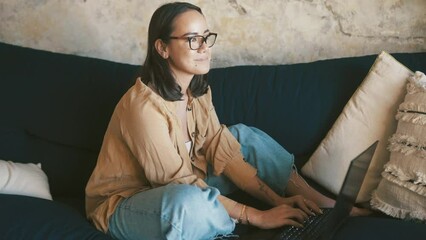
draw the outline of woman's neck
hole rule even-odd
[[[181,93],[187,96],[187,90],[194,76],[193,74],[187,74],[181,73],[179,74],[175,73],[175,78],[177,82],[181,88]]]

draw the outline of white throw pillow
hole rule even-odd
[[[395,132],[397,123],[394,117],[400,103],[403,99],[405,94],[405,85],[407,77],[413,75],[411,71],[386,52],[382,52],[376,59],[369,72],[365,78],[346,105],[334,124],[308,161],[302,168],[302,173],[311,178],[333,193],[338,195],[351,160],[363,151],[375,141],[379,140],[378,146],[358,196],[357,202],[366,202],[370,200],[372,191],[379,185],[384,164],[389,160],[389,153],[386,149],[388,137]]]
[[[48,178],[41,168],[41,164],[25,163],[17,163],[10,161],[0,160],[0,193],[5,194],[10,194],[23,195],[41,198],[45,199],[52,200],[52,196],[51,196],[48,182]]]

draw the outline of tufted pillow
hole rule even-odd
[[[0,160],[0,193],[7,194],[23,195],[52,200],[49,188],[48,179],[46,175],[41,168],[41,164],[25,163],[17,163],[10,161]]]
[[[383,166],[389,159],[389,153],[386,149],[386,142],[390,135],[395,132],[397,123],[394,118],[394,114],[405,93],[404,89],[407,77],[413,73],[388,53],[382,52],[376,59],[366,77],[347,103],[334,124],[308,161],[302,168],[302,173],[317,182],[328,190],[335,194],[339,192],[351,160],[368,147],[373,141],[380,140],[358,196],[357,202],[368,202],[371,198],[371,194],[380,182]]]
[[[422,220],[426,220],[426,76],[421,72],[416,72],[414,76],[410,77],[407,84],[407,92],[404,102],[400,104],[396,117],[398,124],[396,132],[389,140],[390,160],[386,165],[382,174],[383,178],[373,196],[371,203],[374,208],[380,210],[389,215],[400,218],[414,218]]]

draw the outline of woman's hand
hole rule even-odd
[[[294,207],[300,208],[302,210],[307,214],[311,215],[322,214],[322,211],[318,205],[314,202],[310,200],[305,198],[301,195],[297,195],[295,196],[284,198],[283,196],[278,203],[280,205],[284,204],[287,205]]]
[[[291,207],[291,206],[284,204],[278,206],[271,209],[262,211],[254,208],[247,208],[247,216],[249,217],[249,221],[250,225],[252,225],[262,229],[269,229],[281,227],[287,225],[291,225],[297,227],[303,227],[303,222],[309,217],[306,213],[300,209]]]

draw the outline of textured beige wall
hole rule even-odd
[[[203,9],[211,30],[219,33],[218,41],[214,48],[214,67],[248,64],[280,64],[306,62],[323,59],[372,54],[376,54],[383,50],[390,52],[417,52],[426,51],[426,0],[213,0],[209,1],[191,0]],[[0,5],[0,41],[29,47],[98,58],[134,64],[142,64],[145,56],[147,26],[154,10],[160,5],[169,1],[159,0],[1,0]]]

